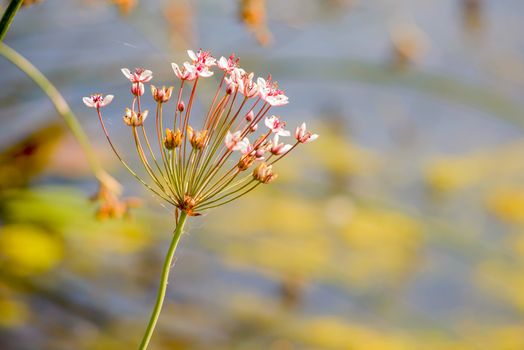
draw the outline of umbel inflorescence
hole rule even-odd
[[[131,84],[132,103],[125,110],[123,121],[130,128],[138,156],[150,180],[146,181],[128,166],[112,143],[100,110],[113,100],[113,95],[104,96],[97,94],[82,99],[86,105],[96,109],[103,130],[113,150],[124,165],[139,181],[160,198],[171,204],[187,215],[198,215],[204,211],[230,202],[248,193],[261,184],[267,184],[278,178],[273,169],[274,164],[287,155],[299,145],[315,140],[318,136],[306,130],[305,122],[297,127],[294,134],[294,141],[288,144],[282,140],[291,135],[281,117],[269,113],[271,109],[288,103],[288,98],[271,77],[254,79],[254,73],[249,73],[238,66],[239,60],[233,55],[216,60],[209,52],[201,50],[197,52],[188,51],[190,62],[185,62],[181,67],[173,62],[172,67],[179,82],[178,91],[174,92],[174,88],[150,86],[152,97],[156,104],[154,123],[156,140],[150,141],[144,124],[151,114],[144,106],[142,98],[145,92],[145,85],[153,79],[152,71],[138,68],[132,71],[126,68],[121,70]],[[216,66],[223,74],[213,99],[205,115],[193,117],[192,112],[199,80],[213,75]],[[173,99],[175,104],[174,115],[170,118],[164,118],[164,106]]]

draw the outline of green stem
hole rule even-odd
[[[23,2],[23,0],[12,0],[9,4],[4,13],[0,21],[0,40],[1,42],[4,38],[16,14]]]
[[[160,314],[165,296],[168,283],[169,274],[176,248],[180,239],[187,216],[186,212],[182,211],[180,215],[179,220],[175,229],[172,240],[165,258],[162,270],[159,289],[157,295],[156,302],[147,327],[147,328],[140,345],[139,350],[146,350],[153,334],[156,324]]]
[[[0,54],[10,61],[29,77],[41,88],[51,101],[59,114],[63,119],[80,145],[94,174],[98,180],[113,189],[121,187],[101,166],[88,138],[74,114],[64,98],[52,83],[30,62],[17,52],[5,44],[0,41]]]

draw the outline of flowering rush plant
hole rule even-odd
[[[123,121],[130,129],[137,153],[149,181],[142,178],[128,165],[114,146],[104,122],[101,110],[113,100],[113,95],[96,94],[83,98],[84,104],[96,110],[103,130],[114,153],[132,175],[148,189],[162,200],[175,207],[176,228],[164,264],[156,304],[140,348],[146,349],[150,340],[163,303],[172,259],[187,217],[200,215],[207,210],[226,204],[250,192],[261,184],[269,184],[278,177],[273,169],[274,164],[294,150],[298,146],[315,140],[318,136],[306,130],[306,123],[302,124],[295,129],[293,142],[287,144],[283,139],[292,136],[281,117],[269,113],[271,109],[288,103],[288,98],[271,77],[254,79],[254,73],[249,73],[239,67],[239,59],[232,55],[228,58],[215,59],[209,52],[200,50],[196,52],[188,50],[190,60],[180,65],[171,64],[179,85],[178,91],[174,94],[174,87],[149,85],[156,107],[154,121],[156,145],[150,141],[144,124],[150,113],[143,105],[142,97],[145,92],[145,85],[153,80],[153,72],[138,67],[133,71],[123,67],[122,72],[131,84],[132,103],[125,111]],[[191,115],[199,80],[213,75],[213,67],[222,71],[222,77],[206,114],[195,117]],[[173,98],[175,105],[173,117],[166,123],[162,109]]]

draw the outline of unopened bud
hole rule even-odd
[[[207,139],[208,130],[204,130],[196,132],[194,130],[191,126],[187,126],[187,135],[193,148],[200,150],[201,149],[205,146]]]
[[[133,83],[131,87],[131,93],[136,96],[141,96],[143,95],[145,90],[144,85],[143,83],[139,82],[137,83]]]
[[[148,109],[140,113],[135,112],[135,111],[128,108],[126,108],[126,112],[123,118],[125,124],[129,126],[133,126],[135,127],[143,125],[143,123],[147,117],[148,113]]]
[[[254,113],[252,109],[245,117],[246,121],[249,122],[253,121],[254,117]]]
[[[258,124],[257,124],[250,126],[249,131],[251,132],[255,132],[257,130],[258,126]]]
[[[179,112],[183,112],[185,108],[185,105],[183,101],[180,101],[177,106],[177,108]]]
[[[237,166],[241,172],[247,169],[252,165],[255,160],[255,156],[254,156],[250,154],[244,154],[240,159],[237,165]]]
[[[226,89],[226,94],[231,95],[234,91],[234,89],[233,84],[229,84]]]
[[[171,129],[167,128],[166,127],[164,142],[164,146],[169,150],[179,147],[182,141],[182,135],[180,130],[178,128],[174,133]]]
[[[262,162],[254,169],[253,174],[254,179],[262,183],[267,184],[271,182],[277,178],[277,174],[274,174],[272,170],[272,165],[268,165],[266,164],[268,163]]]
[[[172,93],[173,87],[166,88],[164,85],[162,88],[157,88],[153,85],[151,85],[151,89],[152,95],[155,101],[160,103],[164,103],[168,102],[171,97]]]
[[[265,150],[266,149],[260,148],[255,151],[255,155],[256,159],[262,159],[264,158]]]

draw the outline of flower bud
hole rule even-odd
[[[237,166],[241,172],[247,169],[252,165],[255,160],[255,156],[251,154],[244,154],[240,159],[237,165]]]
[[[258,126],[258,124],[257,124],[250,126],[249,131],[251,132],[255,132],[257,130]]]
[[[208,131],[204,130],[196,132],[194,130],[191,126],[187,126],[187,133],[190,143],[194,149],[196,149],[201,150],[205,145],[206,144]]]
[[[277,178],[277,174],[274,174],[272,170],[272,165],[267,165],[267,163],[263,162],[262,162],[254,169],[253,174],[254,179],[262,183],[267,184],[271,182]]]
[[[255,151],[255,156],[257,160],[263,159],[264,158],[265,150],[266,149],[260,148]]]
[[[155,101],[160,103],[164,103],[168,102],[171,97],[172,93],[173,87],[166,88],[164,85],[162,88],[157,88],[153,85],[151,85],[151,89],[152,95]]]
[[[143,123],[147,117],[148,113],[148,109],[140,113],[135,112],[135,111],[128,108],[126,108],[126,112],[123,118],[125,124],[129,126],[133,126],[135,127],[143,125]]]
[[[177,108],[179,112],[183,112],[185,108],[185,105],[183,101],[180,101],[177,106]]]
[[[245,117],[246,121],[249,122],[253,121],[254,117],[254,113],[252,109]]]
[[[131,93],[136,96],[140,96],[144,94],[145,88],[144,89],[144,84],[140,82],[136,82],[138,83],[133,83],[131,86]]]
[[[164,139],[164,145],[166,149],[171,150],[175,148],[179,147],[182,141],[182,134],[180,130],[178,128],[174,133],[171,129],[167,128],[166,127],[166,132],[165,130],[166,135]]]

